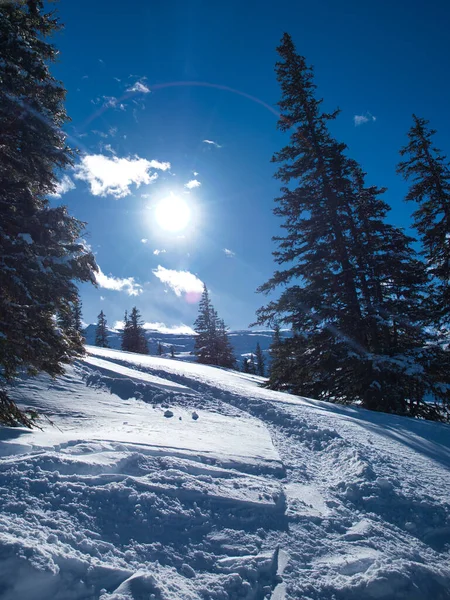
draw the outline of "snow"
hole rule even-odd
[[[173,600],[263,600],[281,600],[450,599],[450,427],[296,397],[260,388],[261,378],[187,362],[90,347],[86,356],[55,381],[43,376],[21,380],[12,392],[18,404],[40,410],[42,431],[0,427],[0,600]]]

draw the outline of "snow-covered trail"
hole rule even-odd
[[[258,387],[259,378],[199,365],[90,347],[88,356],[55,383],[44,377],[23,382],[16,388],[17,401],[40,409],[58,428],[46,424],[43,433],[0,428],[0,599],[46,600],[179,598],[226,599],[296,598],[350,600],[370,598],[450,599],[450,427],[342,407],[277,393]]]

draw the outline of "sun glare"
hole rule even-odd
[[[161,228],[167,231],[177,232],[186,228],[190,221],[191,213],[189,206],[183,199],[173,194],[165,198],[158,203],[155,210],[156,221]]]

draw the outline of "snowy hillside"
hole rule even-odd
[[[44,376],[19,382],[13,394],[19,404],[41,411],[43,432],[0,427],[0,600],[223,600],[244,599],[363,600],[367,599],[450,600],[450,427],[299,398],[258,388],[259,378],[187,362],[88,347],[89,354],[55,382]]]
[[[156,354],[158,343],[160,343],[166,353],[170,353],[170,350],[173,346],[176,357],[185,360],[194,360],[193,353],[195,336],[188,333],[171,333],[154,330],[146,329],[145,333],[149,346],[150,354]],[[258,342],[268,358],[269,358],[267,351],[272,341],[273,332],[270,330],[261,331],[253,330],[237,330],[229,332],[229,337],[236,356],[239,362],[242,356],[254,353]],[[111,348],[116,349],[120,349],[121,345],[121,331],[114,329],[108,329],[108,342]],[[95,332],[96,326],[92,324],[85,329],[86,344],[94,345],[95,339]],[[288,331],[281,331],[281,336],[289,335]]]

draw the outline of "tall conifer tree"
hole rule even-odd
[[[194,328],[197,334],[195,341],[194,352],[197,357],[197,361],[204,364],[215,365],[230,368],[234,368],[236,363],[232,348],[224,321],[220,319],[210,300],[208,291],[205,284],[199,304],[199,314],[194,324]]]
[[[34,375],[43,370],[53,376],[63,373],[63,365],[84,352],[81,335],[57,322],[56,316],[66,309],[77,297],[76,282],[95,282],[96,263],[93,256],[81,239],[84,224],[69,215],[65,207],[51,207],[46,197],[56,191],[59,173],[73,164],[74,153],[67,145],[63,127],[69,120],[64,107],[66,90],[50,73],[50,64],[56,60],[58,51],[48,38],[61,28],[53,13],[46,13],[42,0],[29,0],[22,2],[1,2],[0,7],[0,316],[0,387],[4,387],[23,369]],[[15,413],[12,420],[29,424],[11,404],[3,388],[0,398],[0,420],[12,423],[7,414]]]
[[[371,409],[440,419],[440,409],[448,400],[442,384],[446,377],[442,365],[445,358],[424,327],[425,312],[422,308],[426,277],[422,264],[415,256],[408,238],[398,229],[384,222],[389,207],[379,198],[384,190],[366,186],[361,168],[345,154],[346,146],[332,138],[328,124],[339,114],[322,112],[321,101],[316,100],[312,70],[296,52],[291,37],[286,33],[278,50],[281,59],[275,67],[282,90],[280,129],[291,134],[290,143],[274,156],[273,161],[280,164],[276,176],[284,183],[274,213],[282,218],[285,235],[275,238],[279,248],[274,252],[276,263],[286,266],[258,290],[268,293],[283,285],[284,290],[279,298],[258,311],[258,323],[283,322],[292,328],[292,336],[277,342],[277,362],[271,366],[269,385],[277,389],[286,388],[298,393],[345,403],[357,401]],[[428,394],[434,398],[435,406],[425,400]]]
[[[109,346],[107,335],[108,334],[107,327],[107,323],[105,315],[102,309],[98,316],[98,320],[96,329],[95,340],[95,346],[101,347],[108,348]]]
[[[400,152],[404,160],[398,164],[398,170],[411,185],[405,200],[415,202],[417,207],[413,214],[414,226],[418,231],[423,247],[423,253],[432,282],[430,300],[434,323],[438,325],[443,323],[450,328],[450,166],[448,160],[433,144],[433,136],[437,132],[429,127],[429,121],[413,115],[413,125],[408,134],[409,142]]]
[[[124,335],[126,342],[127,348],[123,348],[128,351],[143,354],[149,354],[147,339],[146,338],[142,320],[139,310],[134,306],[127,320],[124,330]]]

